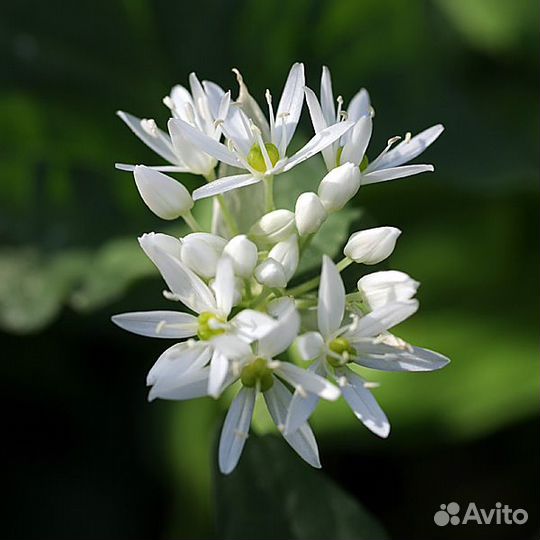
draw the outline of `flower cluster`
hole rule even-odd
[[[415,136],[393,137],[377,157],[370,161],[366,154],[372,131],[374,113],[367,90],[361,89],[345,108],[341,95],[334,101],[330,71],[323,67],[319,99],[305,84],[303,64],[292,65],[276,110],[270,92],[266,91],[267,115],[251,95],[238,70],[239,95],[235,100],[217,84],[189,75],[190,89],[177,85],[163,101],[172,113],[165,133],[150,119],[140,119],[124,112],[117,113],[131,130],[169,164],[152,166],[117,164],[118,168],[132,172],[143,202],[158,216],[169,221],[181,217],[192,231],[181,239],[161,233],[144,234],[138,241],[167,284],[165,298],[183,305],[189,312],[175,310],[126,313],[112,317],[117,326],[137,334],[177,341],[160,356],[148,374],[149,399],[185,400],[205,396],[219,397],[233,384],[237,390],[223,425],[219,448],[219,467],[224,474],[234,470],[247,439],[257,395],[261,395],[279,431],[296,452],[313,467],[320,467],[317,445],[308,420],[320,399],[335,401],[342,395],[358,419],[375,434],[386,438],[391,425],[370,391],[374,384],[364,379],[364,368],[386,371],[431,371],[445,366],[449,360],[437,353],[407,343],[389,331],[416,312],[419,302],[414,298],[419,284],[403,272],[393,270],[368,273],[359,279],[356,291],[346,294],[340,272],[350,264],[375,265],[390,256],[401,230],[387,226],[352,233],[337,264],[324,254],[320,275],[294,287],[287,286],[296,273],[301,257],[329,215],[342,209],[363,185],[434,170],[431,164],[408,164],[442,133],[442,125],[433,126]],[[293,209],[274,208],[273,179],[321,152],[328,172],[319,182],[317,192],[301,193]],[[288,151],[306,99],[315,134],[301,149],[292,154]],[[204,232],[191,212],[196,200],[214,196],[212,230]],[[192,192],[166,173],[187,172],[202,176],[206,183]],[[249,197],[235,199],[234,194],[249,193]],[[243,189],[259,183],[261,189]],[[246,224],[245,215],[254,217]]]

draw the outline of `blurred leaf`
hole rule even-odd
[[[373,517],[355,500],[320,471],[313,469],[303,462],[283,441],[271,436],[261,437],[252,436],[245,448],[237,469],[228,477],[216,472],[215,484],[217,504],[218,537],[227,540],[258,540],[282,538],[295,539],[331,538],[338,540],[374,540],[387,538],[386,533]]]

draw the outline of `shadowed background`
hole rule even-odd
[[[533,538],[538,531],[538,469],[540,453],[538,423],[538,105],[537,34],[538,6],[531,0],[423,0],[241,1],[101,0],[72,2],[21,0],[0,6],[0,190],[0,318],[4,390],[4,477],[3,535],[12,538],[237,538],[223,528],[224,494],[235,500],[231,482],[242,485],[242,470],[214,491],[212,448],[226,405],[209,399],[186,403],[146,402],[145,374],[166,343],[125,334],[108,322],[111,313],[163,307],[162,282],[137,247],[136,235],[153,230],[173,230],[149,212],[138,196],[131,175],[114,170],[114,161],[155,164],[160,161],[113,115],[118,108],[165,123],[168,112],[160,101],[175,83],[186,84],[190,71],[237,91],[230,67],[241,69],[253,95],[261,100],[268,86],[276,101],[291,63],[304,60],[309,84],[317,89],[322,63],[331,66],[335,91],[348,100],[362,86],[368,87],[376,113],[374,137],[369,152],[372,159],[389,137],[442,122],[447,130],[419,161],[435,164],[437,172],[362,188],[353,203],[363,211],[348,229],[391,224],[404,230],[394,255],[379,268],[402,269],[421,282],[421,311],[396,332],[409,341],[446,353],[454,362],[439,374],[372,374],[382,385],[375,393],[392,422],[391,438],[382,442],[360,425],[344,405],[318,408],[312,422],[319,439],[324,472],[376,517],[392,538]],[[436,528],[432,514],[450,500],[490,508],[498,501],[529,511],[527,526]],[[301,168],[302,189],[314,189],[322,172],[320,155]],[[299,191],[292,176],[277,179],[282,201]],[[282,530],[274,523],[259,523],[260,538],[275,538]],[[344,274],[350,288],[364,269],[350,267]],[[299,137],[310,137],[311,127],[305,108]],[[287,500],[287,478],[272,491]],[[245,466],[270,467],[273,461],[258,463],[250,453]],[[185,174],[181,179],[193,189],[198,180]],[[305,538],[290,522],[296,538]]]

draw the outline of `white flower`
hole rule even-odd
[[[351,162],[360,167],[362,174],[361,185],[395,179],[434,170],[433,166],[424,164],[414,165],[403,165],[419,155],[438,138],[445,128],[440,124],[435,125],[412,137],[409,132],[402,142],[392,149],[393,144],[398,141],[400,137],[390,139],[386,148],[372,162],[368,162],[366,152],[372,133],[372,121],[373,111],[367,91],[362,88],[353,98],[345,112],[343,108],[343,99],[339,95],[337,113],[335,107],[330,72],[327,67],[323,67],[321,82],[321,96],[320,103],[312,89],[306,88],[306,99],[315,132],[319,133],[340,122],[344,116],[354,123],[354,127],[322,152],[328,171],[346,162]]]
[[[359,191],[361,180],[360,169],[352,163],[348,162],[329,171],[321,181],[318,190],[318,194],[327,212],[335,212],[341,209]]]
[[[259,283],[270,288],[284,288],[287,284],[287,279],[284,267],[281,263],[270,257],[269,257],[255,268],[254,276]]]
[[[345,289],[337,267],[328,257],[324,255],[317,310],[318,332],[308,332],[297,339],[298,351],[303,359],[315,361],[310,370],[314,373],[335,377],[343,396],[357,417],[372,431],[383,438],[389,434],[390,426],[384,413],[368,389],[369,383],[350,369],[347,364],[354,363],[360,366],[385,371],[430,371],[444,367],[449,361],[446,357],[434,352],[410,345],[386,332],[412,315],[418,309],[418,301],[412,300],[391,302],[363,316],[352,314],[350,322],[344,322],[345,310]],[[290,408],[285,432],[293,431],[307,420],[317,405],[318,397],[312,393],[303,394],[296,391]]]
[[[121,328],[143,336],[182,339],[198,336],[199,340],[175,345],[164,353],[149,374],[149,384],[154,384],[149,398],[161,397],[161,384],[167,384],[156,375],[172,356],[179,361],[176,365],[189,364],[195,355],[198,360],[197,364],[205,365],[204,359],[210,362],[208,374],[208,393],[215,397],[220,395],[229,365],[229,358],[226,352],[232,348],[238,349],[238,341],[250,342],[259,338],[275,326],[274,318],[260,312],[248,309],[243,310],[229,320],[234,298],[234,276],[232,263],[228,257],[222,257],[218,263],[214,287],[215,293],[178,258],[161,248],[164,242],[162,237],[156,239],[154,235],[144,235],[140,240],[141,245],[146,253],[159,270],[174,298],[199,315],[170,311],[158,311],[127,313],[115,316],[111,319]]]
[[[258,255],[257,246],[248,239],[246,235],[238,235],[229,240],[229,241],[224,248],[223,253],[230,257],[233,263],[235,274],[243,278],[250,278],[257,263]]]
[[[224,238],[210,233],[199,232],[186,235],[182,240],[181,257],[182,262],[190,269],[203,278],[208,279],[215,276],[218,262],[223,252],[227,242]]]
[[[282,265],[287,282],[291,279],[296,271],[299,260],[299,251],[298,240],[296,234],[293,234],[287,239],[277,243],[269,252],[268,257],[276,261]]]
[[[283,209],[279,209],[270,212],[264,215],[250,228],[249,235],[257,242],[265,244],[273,244],[289,237],[295,230],[295,214],[289,210]]]
[[[264,179],[287,171],[318,153],[336,140],[352,127],[352,123],[344,121],[319,132],[302,148],[291,157],[287,157],[287,149],[296,129],[303,104],[305,79],[303,64],[297,63],[291,67],[276,113],[274,113],[271,96],[267,90],[266,95],[269,111],[268,122],[261,113],[250,118],[246,113],[260,112],[259,107],[246,106],[246,100],[230,107],[226,116],[220,117],[223,133],[227,139],[227,145],[222,143],[182,119],[172,119],[168,122],[170,131],[214,158],[233,167],[246,170],[246,173],[221,178],[197,189],[193,193],[194,201],[259,182]],[[241,81],[241,93],[244,86]],[[250,99],[249,106],[254,103]]]
[[[247,350],[245,356],[231,365],[242,385],[227,414],[221,433],[219,447],[219,466],[222,473],[229,474],[236,467],[248,436],[256,398],[258,394],[262,393],[270,415],[287,442],[305,461],[314,467],[321,467],[315,438],[307,422],[300,423],[294,431],[284,433],[285,424],[292,395],[282,380],[289,384],[298,392],[302,394],[310,392],[322,399],[333,400],[339,398],[339,389],[320,376],[311,373],[293,364],[276,360],[275,357],[287,349],[298,334],[300,320],[293,303],[289,302],[281,305],[282,313],[275,328],[255,343],[255,351]]]
[[[153,119],[141,119],[122,111],[118,111],[118,115],[141,140],[171,165],[152,167],[156,170],[174,172],[189,172],[206,176],[211,175],[217,163],[215,158],[202,151],[181,133],[170,129],[170,135],[159,129]],[[189,80],[191,93],[185,88],[179,85],[173,88],[170,95],[165,98],[164,102],[171,110],[174,117],[180,119],[194,129],[199,131],[214,141],[219,141],[222,133],[219,123],[214,122],[218,118],[222,118],[227,115],[230,101],[230,92],[225,93],[217,84],[205,81],[201,84],[195,74],[191,73]],[[132,170],[135,166],[123,164],[117,164],[118,168],[125,170]]]
[[[190,211],[194,203],[187,189],[178,181],[162,173],[144,166],[139,165],[134,168],[133,173],[137,188],[143,200],[152,212],[162,219],[171,220],[185,214]]]
[[[365,304],[370,310],[375,310],[393,302],[401,302],[413,299],[420,284],[405,273],[393,270],[370,273],[364,276],[358,281],[357,286]]]
[[[317,232],[327,218],[327,212],[323,203],[317,194],[311,192],[307,192],[301,194],[298,198],[295,205],[295,219],[296,227],[300,236],[305,236],[309,234],[313,234]]]
[[[350,237],[344,249],[345,256],[356,262],[371,265],[376,264],[387,258],[394,250],[397,239],[401,233],[399,229],[387,226],[369,229],[353,233]]]

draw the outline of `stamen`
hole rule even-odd
[[[404,143],[409,143],[412,137],[412,136],[411,132],[407,132],[404,139]]]
[[[224,119],[219,118],[215,120],[213,124],[215,129],[217,129],[223,125],[224,123]]]
[[[338,104],[336,116],[336,122],[340,122],[341,112],[343,105],[344,101],[342,96],[340,94],[337,98],[337,104]]]
[[[165,320],[161,320],[156,326],[156,332],[157,334],[161,333],[165,326],[166,326],[166,322]]]
[[[305,399],[309,396],[308,395],[304,388],[300,385],[298,385],[297,387],[296,385],[296,390],[301,397]]]
[[[285,122],[285,119],[291,114],[288,112],[282,112],[284,113],[280,113],[279,118],[280,119],[282,123],[282,127],[281,140],[279,143],[280,147],[279,148],[280,155],[285,155],[286,148],[287,132],[287,126]]]
[[[380,387],[380,383],[376,382],[374,382],[364,381],[363,386],[367,389],[372,389]]]
[[[266,171],[270,170],[273,166],[267,150],[261,135],[260,129],[252,123],[251,125],[252,133],[254,133],[257,143],[260,149],[265,163]]]
[[[234,431],[235,436],[240,438],[248,440],[249,434],[238,430],[237,430]]]
[[[180,297],[178,295],[167,290],[163,290],[162,293],[165,299],[172,301],[180,301]]]
[[[162,101],[163,101],[164,105],[170,109],[171,111],[175,111],[176,109],[174,102],[170,97],[171,96],[165,96]]]
[[[153,137],[158,137],[158,129],[156,123],[154,119],[141,119],[141,123],[140,121],[141,126],[147,133]]]

